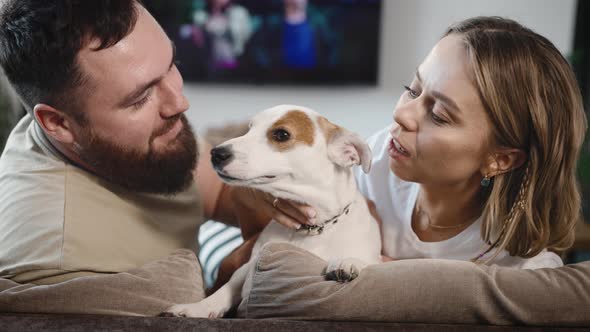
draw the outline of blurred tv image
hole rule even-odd
[[[374,85],[377,81],[381,4],[381,0],[178,0],[172,1],[144,0],[144,5],[159,22],[175,44],[179,69],[186,81],[205,82],[271,84],[351,84]]]

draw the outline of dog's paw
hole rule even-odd
[[[367,264],[360,260],[355,258],[347,258],[345,259],[333,259],[329,261],[324,274],[326,279],[341,282],[348,282],[354,280],[360,273],[360,272]]]
[[[202,302],[187,304],[181,304],[175,305],[169,308],[159,315],[165,317],[183,317],[206,318],[220,318],[230,309],[221,306],[217,306],[210,303],[206,303],[206,301],[200,301]]]

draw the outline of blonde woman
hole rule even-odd
[[[357,177],[362,192],[376,204],[377,211],[383,220],[382,231],[384,254],[395,259],[420,258],[446,258],[520,268],[558,267],[564,264],[557,254],[571,246],[574,238],[573,228],[580,217],[580,195],[575,175],[576,165],[587,125],[578,86],[567,62],[550,41],[513,21],[497,17],[477,17],[452,25],[417,69],[414,79],[400,98],[394,111],[393,124],[369,139],[374,154],[373,167],[368,176],[358,172]]]
[[[415,72],[415,77],[399,100],[393,115],[393,123],[368,140],[374,154],[370,174],[357,171],[356,176],[361,192],[376,204],[376,211],[382,220],[383,255],[396,259],[429,258],[461,260],[484,264],[527,269],[563,266],[559,253],[571,246],[574,239],[574,227],[581,217],[581,199],[575,174],[576,166],[587,125],[579,88],[568,63],[550,41],[513,21],[497,17],[476,17],[452,25]],[[297,228],[299,223],[308,223],[309,207],[286,201],[278,207],[271,206],[272,199],[261,195],[242,195],[237,204],[259,206],[261,211],[288,227]],[[247,253],[249,246],[240,249]]]
[[[327,263],[301,249],[282,243],[272,244],[259,260],[250,299],[246,305],[247,318],[332,319],[402,322],[516,324],[590,326],[588,311],[590,276],[590,262],[556,268],[538,269],[563,265],[555,253],[568,248],[573,240],[573,227],[580,218],[580,197],[575,176],[576,163],[587,125],[577,84],[566,61],[549,41],[514,22],[499,18],[478,17],[453,25],[418,68],[416,77],[401,97],[395,110],[393,124],[369,139],[374,151],[373,167],[368,175],[356,174],[363,194],[374,201],[381,216],[384,254],[402,260],[367,267],[349,287],[325,281],[317,276]],[[289,205],[289,209],[266,211],[287,226],[296,227],[305,208]]]

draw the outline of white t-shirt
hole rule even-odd
[[[425,258],[434,258],[460,260],[469,260],[481,254],[487,247],[481,237],[480,232],[482,222],[481,217],[459,234],[447,240],[436,242],[425,242],[420,240],[413,230],[411,225],[412,215],[420,188],[418,183],[402,181],[389,169],[389,157],[387,149],[390,138],[389,127],[380,131],[367,140],[373,154],[372,166],[369,174],[365,174],[358,168],[354,171],[361,193],[366,197],[374,201],[378,212],[383,221],[383,254],[396,259]],[[509,267],[531,269],[562,266],[563,262],[557,254],[544,250],[536,256],[528,259],[509,255],[507,251],[501,252],[491,264]],[[493,252],[486,255],[483,259],[492,256]]]

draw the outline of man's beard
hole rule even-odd
[[[85,130],[87,135],[81,138],[77,151],[81,160],[90,165],[99,176],[132,191],[159,194],[175,194],[185,190],[193,181],[193,173],[198,157],[198,150],[194,133],[184,114],[179,114],[173,118],[169,119],[164,126],[152,134],[149,140],[149,152],[140,152],[117,144],[98,136],[89,125]],[[182,120],[183,127],[175,140],[170,143],[171,147],[165,151],[156,151],[153,145],[153,140],[171,129],[178,119]]]

